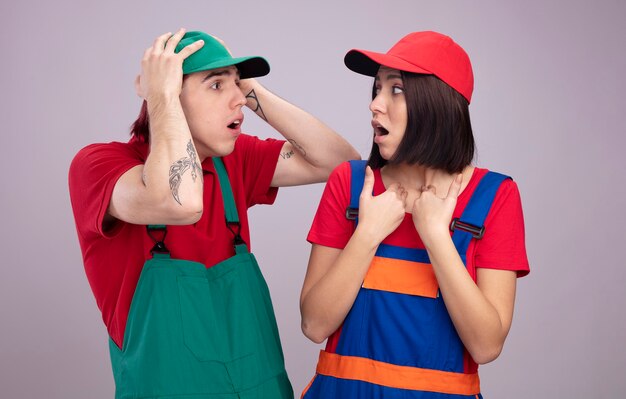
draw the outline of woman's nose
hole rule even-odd
[[[371,102],[369,108],[371,112],[375,114],[378,113],[383,113],[385,108],[384,107],[384,101],[381,95],[377,94]]]

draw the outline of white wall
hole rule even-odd
[[[624,257],[624,173],[626,65],[626,3],[617,0],[587,1],[383,1],[306,2],[250,1],[122,1],[94,2],[63,0],[52,2],[23,1],[0,4],[0,101],[2,192],[0,307],[0,396],[8,398],[111,398],[114,392],[105,330],[84,274],[67,192],[67,169],[75,152],[88,143],[125,139],[140,106],[132,85],[142,52],[158,34],[184,27],[212,32],[223,38],[236,55],[264,55],[270,62],[273,72],[261,81],[276,93],[310,111],[345,135],[366,157],[370,138],[368,103],[371,80],[348,71],[341,62],[346,51],[353,47],[384,51],[408,31],[433,29],[450,35],[466,49],[475,65],[476,89],[470,109],[478,145],[478,164],[512,175],[520,186],[525,212],[531,275],[519,281],[515,320],[503,354],[496,362],[481,368],[484,398],[616,398],[626,393],[626,319],[624,315],[626,272]],[[252,209],[253,245],[272,291],[288,367],[296,391],[301,391],[313,374],[318,347],[305,339],[299,331],[298,295],[310,249],[305,240],[323,185],[282,190],[275,206]],[[245,131],[262,136],[275,134],[248,111]]]

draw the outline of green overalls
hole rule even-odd
[[[146,261],[134,294],[125,331],[122,351],[111,339],[109,346],[116,388],[116,399],[137,398],[200,398],[223,399],[247,398],[270,399],[293,398],[293,392],[284,367],[284,359],[269,291],[255,258],[248,250],[238,233],[234,234],[235,255],[207,269],[202,263],[171,258],[163,242],[165,237],[153,247],[152,258]],[[227,226],[240,223],[229,180],[221,159],[214,158],[225,206]],[[165,229],[165,226],[148,226],[148,234],[153,229]]]

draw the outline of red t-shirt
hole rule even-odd
[[[496,194],[493,204],[485,222],[485,234],[481,240],[472,240],[467,253],[467,268],[474,281],[476,278],[476,267],[516,271],[520,278],[530,272],[525,247],[523,216],[520,197],[517,186],[512,180],[506,179],[502,184]],[[330,176],[324,191],[307,240],[312,243],[335,248],[343,249],[349,240],[354,230],[354,222],[345,218],[345,213],[350,201],[350,190],[351,176],[349,163],[346,162],[337,167]],[[410,248],[425,248],[414,226],[411,214],[407,213],[400,226],[382,242],[386,244]],[[460,217],[481,178],[487,173],[487,169],[475,168],[470,181],[458,198],[453,218]],[[379,195],[385,191],[379,168],[375,172],[374,195]]]
[[[117,345],[121,348],[128,314],[133,295],[144,263],[149,258],[154,242],[147,234],[145,225],[136,225],[118,221],[111,230],[103,231],[102,223],[107,211],[113,189],[119,177],[134,166],[144,163],[149,150],[149,145],[134,138],[127,143],[94,144],[81,149],[70,166],[69,177],[70,195],[87,277],[110,336]],[[223,201],[218,178],[211,159],[207,158],[202,164],[204,175],[204,204],[202,218],[195,225],[177,226],[168,226],[165,243],[174,258],[200,262],[210,267],[234,255],[233,235],[226,227]],[[256,204],[270,204],[274,202],[278,190],[270,185],[284,141],[271,139],[263,140],[242,134],[236,142],[234,152],[223,158],[229,177],[241,224],[241,236],[250,248],[250,238],[247,209]]]

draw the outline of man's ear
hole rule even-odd
[[[137,75],[134,81],[134,84],[137,95],[141,98],[145,99],[144,94],[143,96],[140,79],[140,75]]]

